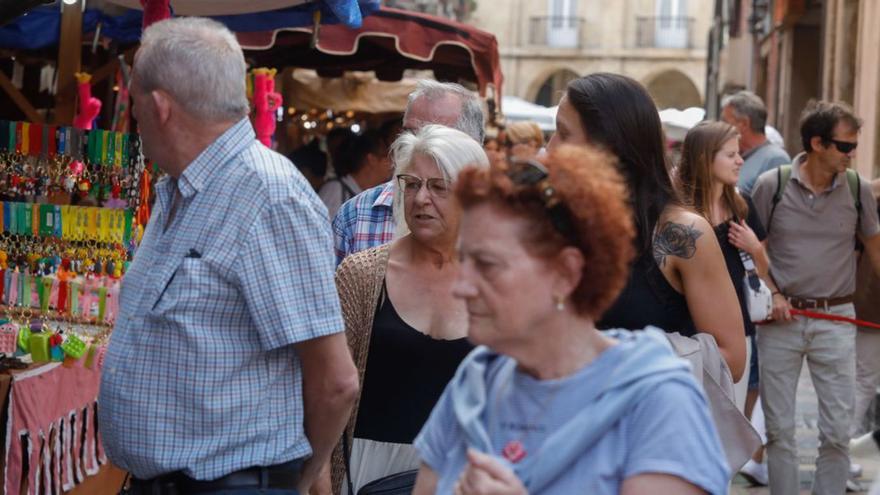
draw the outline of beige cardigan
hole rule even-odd
[[[390,243],[379,247],[356,253],[345,258],[336,271],[336,283],[343,315],[347,340],[358,372],[360,386],[363,387],[366,364],[375,313],[381,294],[390,252]],[[332,454],[331,475],[333,494],[340,494],[345,478],[345,466],[340,442]],[[351,448],[353,435],[360,399],[360,395],[355,403],[344,433]]]

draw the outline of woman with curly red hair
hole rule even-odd
[[[459,241],[460,269],[452,291],[468,305],[468,339],[478,345],[458,369],[414,444],[423,461],[414,494],[470,494],[668,493],[726,493],[729,472],[703,395],[684,361],[676,357],[663,333],[656,329],[598,331],[595,324],[626,284],[629,263],[634,253],[634,227],[623,184],[610,156],[591,149],[562,147],[543,159],[496,165],[489,170],[467,169],[460,174],[456,195],[463,209]]]

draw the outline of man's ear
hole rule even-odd
[[[155,90],[150,93],[150,95],[156,110],[157,119],[160,124],[166,124],[170,118],[172,113],[173,101],[167,93],[161,90]]]
[[[381,157],[377,154],[372,152],[368,152],[366,156],[367,156],[368,166],[375,170],[378,166],[381,161]]]
[[[823,142],[822,138],[818,136],[813,136],[810,140],[811,150],[805,150],[809,152],[815,151],[819,151],[825,148],[825,144]]]

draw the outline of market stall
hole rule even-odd
[[[313,41],[314,27],[294,27],[260,31],[242,31],[237,33],[239,41],[248,52],[248,56],[259,65],[285,66],[316,69],[321,77],[340,77],[347,71],[374,71],[379,81],[400,81],[407,69],[431,70],[437,80],[473,83],[481,95],[496,100],[501,93],[503,80],[497,41],[494,35],[465,24],[424,14],[383,7],[364,20],[360,29],[349,29],[338,25],[321,27],[316,42]]]
[[[23,122],[0,121],[0,209],[0,316],[0,352],[4,354],[0,367],[12,375],[0,375],[0,402],[5,402],[6,420],[2,478],[4,493],[61,493],[75,488],[106,465],[96,420],[96,401],[107,337],[116,318],[120,284],[149,214],[148,197],[151,179],[141,156],[137,137],[130,134]]]
[[[0,326],[0,396],[3,414],[2,492],[12,494],[65,493],[116,494],[124,474],[108,464],[101,445],[96,402],[106,342],[116,316],[120,285],[149,215],[153,168],[144,164],[136,135],[106,129],[128,129],[127,72],[140,30],[140,12],[129,11],[121,13],[94,9],[77,12],[72,43],[68,7],[40,9],[0,29],[0,53],[6,56],[0,75],[0,88],[14,104],[7,106],[7,121],[0,121]],[[262,28],[273,28],[280,21],[361,23],[362,5],[378,5],[378,1],[333,0],[288,7],[263,19]],[[273,94],[274,73],[256,72],[252,96],[257,107],[259,97]],[[215,12],[230,22],[252,22],[258,14]],[[40,67],[39,92],[28,74],[29,67]],[[83,65],[91,66],[91,74],[79,73]],[[76,51],[75,64],[64,54]],[[44,92],[54,97],[52,102],[45,102]]]
[[[108,463],[101,446],[96,401],[105,346],[116,315],[120,285],[147,220],[155,171],[139,152],[137,136],[129,133],[128,72],[141,30],[142,12],[123,8],[126,1],[92,2],[84,11],[80,2],[39,9],[0,28],[0,88],[9,102],[0,122],[0,336],[0,353],[31,356],[33,365],[0,357],[0,410],[5,411],[2,479],[3,493],[117,493],[121,476]],[[237,32],[253,69],[248,80],[258,135],[270,146],[277,115],[316,128],[355,123],[361,113],[401,112],[414,82],[402,78],[406,69],[431,70],[437,79],[464,82],[495,103],[502,85],[497,43],[492,35],[443,19],[378,7],[378,0],[328,0],[320,2],[261,0],[246,2],[174,1],[175,12],[213,16]],[[312,87],[311,100],[281,99],[294,88]],[[311,75],[295,78],[292,66],[314,69]]]
[[[254,65],[286,68],[279,71],[279,84],[286,97],[285,127],[298,126],[294,131],[287,130],[298,142],[337,126],[340,115],[356,114],[355,119],[343,118],[363,129],[363,114],[403,113],[406,103],[405,97],[416,85],[412,73],[442,81],[458,82],[477,91],[486,100],[489,122],[495,121],[501,108],[502,75],[497,40],[493,35],[468,25],[430,15],[383,7],[364,19],[360,29],[348,29],[341,26],[302,26],[260,31],[239,31],[237,36],[245,51],[247,59]],[[304,96],[293,97],[292,87],[305,90]],[[304,74],[301,69],[314,70]]]

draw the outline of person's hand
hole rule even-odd
[[[330,464],[326,463],[316,479],[311,484],[311,485],[306,492],[301,486],[300,493],[311,495],[332,495],[332,486],[331,479]]]
[[[740,249],[750,254],[754,257],[755,253],[763,247],[752,229],[742,220],[739,222],[729,221],[730,230],[729,228],[728,238],[731,244]]]
[[[454,495],[528,495],[528,491],[513,471],[499,461],[488,455],[469,449],[467,454],[468,458],[467,466],[454,487]]]
[[[783,294],[777,292],[773,296],[773,304],[772,319],[778,322],[785,322],[792,321],[793,317],[791,313],[791,308],[788,301]]]

